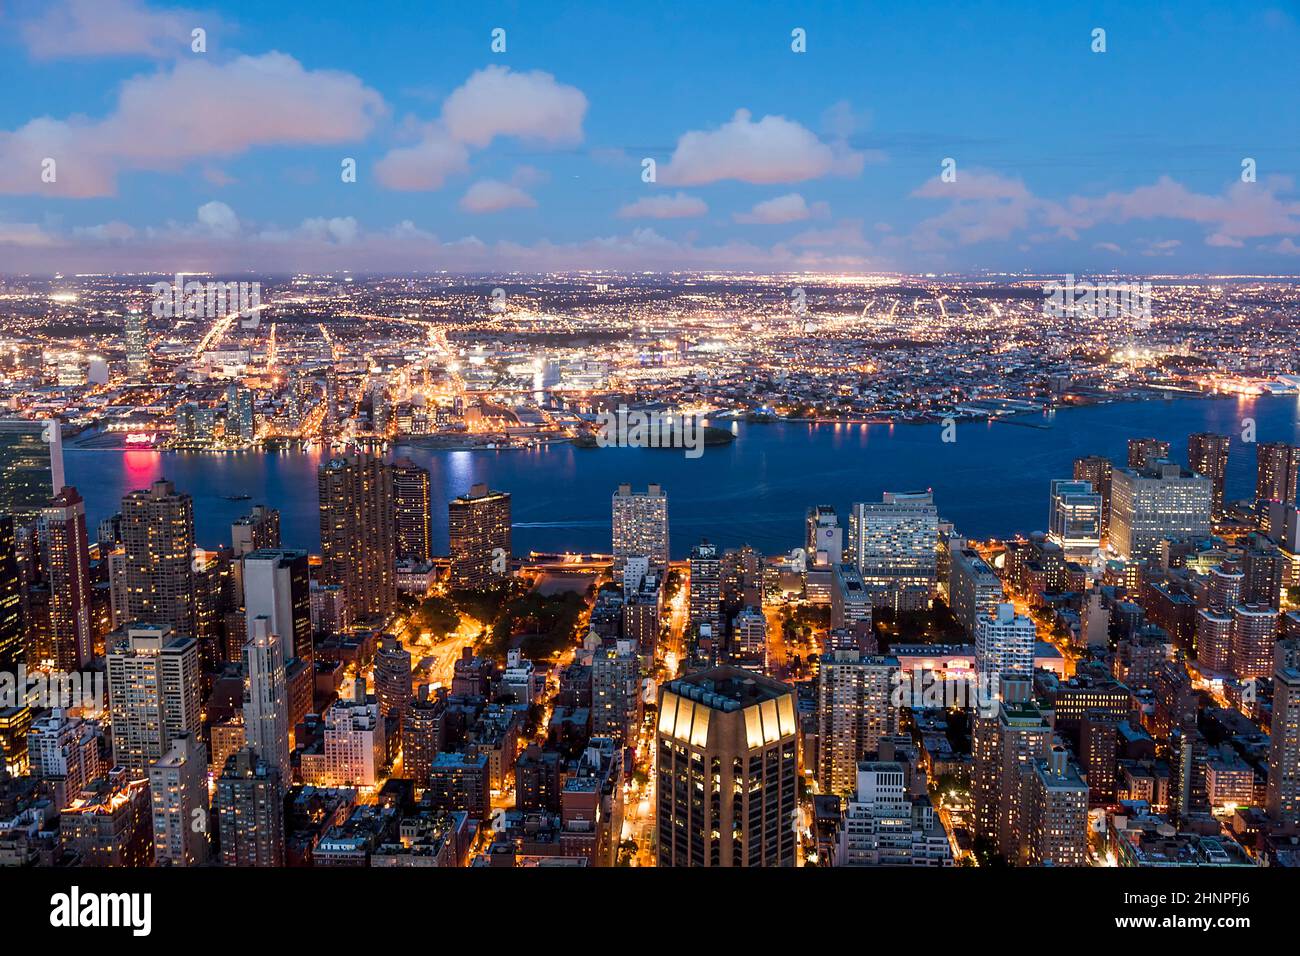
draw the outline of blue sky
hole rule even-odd
[[[0,272],[209,269],[308,270],[760,269],[835,272],[1015,271],[1297,274],[1300,269],[1300,84],[1294,67],[1300,32],[1297,4],[783,3],[651,3],[229,2],[192,7],[140,0],[16,0],[0,12]],[[193,28],[206,30],[206,53],[191,51]],[[791,51],[793,29],[806,30],[806,53]],[[356,182],[341,182],[343,159],[356,160]],[[656,182],[642,182],[643,159],[656,160]],[[505,53],[491,51],[493,29],[505,29]],[[955,181],[938,177],[943,159],[955,159]],[[1105,53],[1092,52],[1094,28],[1105,29]],[[1254,159],[1255,182],[1242,182],[1242,159]],[[54,159],[54,181],[42,179],[45,160]]]

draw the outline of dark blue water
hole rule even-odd
[[[610,497],[620,482],[661,483],[669,495],[671,549],[680,557],[703,535],[726,547],[747,542],[770,554],[799,545],[805,508],[814,504],[832,504],[844,514],[852,501],[878,500],[882,491],[932,488],[941,514],[967,536],[984,537],[1045,528],[1049,480],[1070,475],[1073,458],[1102,453],[1123,464],[1127,438],[1148,435],[1172,441],[1172,456],[1185,462],[1187,434],[1212,430],[1233,435],[1226,490],[1229,499],[1250,497],[1254,489],[1255,449],[1240,442],[1243,417],[1256,419],[1258,440],[1300,442],[1300,395],[1239,399],[1179,399],[1069,409],[1030,420],[1050,426],[1042,429],[999,423],[959,424],[956,443],[942,443],[940,426],[737,425],[740,437],[730,445],[709,447],[699,459],[688,459],[679,451],[648,449],[579,449],[567,444],[529,451],[432,452],[403,447],[398,450],[431,469],[435,545],[446,553],[447,501],[480,480],[513,494],[514,550],[608,551],[610,544]],[[284,546],[319,548],[316,472],[322,452],[201,454],[65,450],[67,477],[85,496],[91,523],[119,509],[121,495],[163,476],[194,497],[198,543],[208,548],[229,540],[229,523],[261,501],[281,509]],[[230,502],[222,495],[251,494],[252,501]]]

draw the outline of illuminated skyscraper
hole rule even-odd
[[[721,635],[721,566],[719,549],[706,540],[692,548],[689,561],[688,604],[689,624],[696,627],[707,625],[712,628],[712,636],[719,639]]]
[[[1277,636],[1279,612],[1265,604],[1239,604],[1232,610],[1233,628],[1231,662],[1232,672],[1241,680],[1267,677],[1272,673],[1274,644]]]
[[[36,420],[16,418],[0,418],[0,512],[12,515],[16,525],[30,525],[52,496],[57,494],[65,485],[60,423],[56,420]]]
[[[1257,475],[1255,497],[1257,503],[1277,502],[1292,503],[1296,501],[1297,491],[1297,477],[1300,473],[1300,447],[1280,443],[1258,443],[1257,448]]]
[[[849,525],[849,558],[857,567],[865,584],[895,587],[922,586],[934,591],[937,581],[938,515],[931,492],[884,492],[882,503],[853,503]]]
[[[124,324],[125,332],[126,369],[128,378],[140,381],[147,379],[150,369],[149,346],[145,315],[140,310],[132,309],[127,312]]]
[[[232,524],[231,531],[233,554],[234,558],[241,558],[252,551],[263,549],[274,549],[280,547],[280,514],[278,510],[259,504],[249,514],[238,519]]]
[[[269,617],[258,616],[248,618],[248,636],[243,648],[243,660],[246,679],[243,712],[246,742],[262,760],[275,767],[283,780],[291,779],[289,740],[290,727],[288,695],[285,667],[284,640],[271,627]]]
[[[1030,617],[1017,614],[1013,604],[1003,603],[997,606],[993,613],[981,617],[977,620],[975,632],[975,668],[981,674],[1032,676],[1036,636],[1035,624]]]
[[[658,866],[795,866],[796,838],[793,822],[797,808],[798,730],[794,693],[787,685],[736,667],[722,667],[698,672],[662,685],[659,696],[657,740],[657,840]]]
[[[122,501],[122,535],[126,558],[127,607],[129,619],[168,627],[178,635],[192,635],[194,626],[192,567],[194,544],[193,504],[189,494],[177,493],[171,482],[159,479],[149,489],[132,491]]]
[[[817,779],[821,793],[851,795],[857,786],[858,763],[878,750],[881,738],[897,733],[899,708],[894,699],[899,673],[898,658],[863,655],[857,650],[838,650],[822,655],[818,675],[818,698],[817,705],[819,756]]]
[[[318,487],[323,561],[320,578],[324,584],[338,584],[343,587],[349,612],[353,620],[386,616],[396,603],[395,550],[393,536],[393,501],[391,473],[381,459],[372,455],[360,453],[332,459],[321,464],[318,474]]]
[[[1188,466],[1192,471],[1211,479],[1213,490],[1213,516],[1217,518],[1223,516],[1225,477],[1230,445],[1230,436],[1211,433],[1198,433],[1188,436]]]
[[[206,748],[193,733],[184,733],[174,738],[168,752],[148,768],[152,809],[155,864],[177,866],[196,866],[204,864],[209,857],[208,821],[209,811],[207,781]]]
[[[215,799],[221,850],[221,862],[227,866],[281,866],[284,862],[284,789],[276,766],[260,759],[250,747],[236,752],[229,757],[218,779]]]
[[[487,484],[474,484],[468,493],[449,501],[450,581],[452,588],[484,588],[507,579],[510,574],[511,542],[511,499],[509,493],[489,490]]]
[[[642,556],[649,558],[651,565],[663,570],[667,568],[669,559],[669,533],[667,496],[659,484],[650,484],[644,493],[634,493],[629,484],[621,484],[612,499],[612,524],[613,528],[612,549],[616,571],[629,557]]]
[[[146,776],[148,766],[168,752],[173,741],[183,733],[199,734],[202,730],[200,701],[201,673],[197,640],[187,636],[173,636],[165,626],[151,625],[131,625],[126,632],[111,641],[107,656],[107,664],[114,765],[128,768],[138,777]]]
[[[23,658],[24,625],[22,607],[22,579],[18,559],[13,517],[0,513],[0,672],[16,673],[17,665]]]
[[[412,655],[405,649],[397,638],[391,635],[384,635],[375,656],[374,684],[380,714],[386,717],[396,714],[399,720],[405,713],[412,700]]]
[[[430,478],[428,470],[419,466],[408,458],[402,458],[392,464],[393,485],[395,505],[395,541],[396,553],[399,558],[414,558],[420,561],[428,561],[432,555]]]
[[[91,589],[87,532],[84,502],[74,487],[64,487],[43,511],[46,561],[50,584],[50,628],[56,668],[69,672],[81,669],[93,654],[90,612]]]
[[[1207,538],[1211,532],[1212,488],[1210,479],[1182,468],[1173,462],[1158,461],[1145,471],[1119,469],[1114,472],[1112,482],[1110,545],[1126,560],[1161,560],[1163,543],[1170,541],[1193,541]]]
[[[1270,734],[1270,749],[1265,805],[1270,818],[1294,825],[1300,824],[1300,670],[1293,668],[1281,668],[1274,673],[1274,698]]]
[[[1110,459],[1100,456],[1089,456],[1075,459],[1073,463],[1073,476],[1076,481],[1087,481],[1101,496],[1102,501],[1101,516],[1101,528],[1103,541],[1108,537],[1110,522],[1111,496],[1111,487],[1113,464]]]
[[[1147,469],[1157,461],[1168,458],[1171,443],[1153,438],[1137,438],[1128,440],[1127,467],[1136,471],[1143,471]]]
[[[1089,789],[1063,747],[1052,747],[1044,760],[1033,761],[1031,773],[1027,775],[1027,804],[1024,825],[1025,863],[1032,866],[1087,866],[1088,809]]]
[[[272,632],[280,636],[286,661],[296,658],[306,661],[313,661],[310,582],[308,554],[305,550],[277,549],[266,548],[251,552],[243,557],[243,580],[245,615],[248,622],[259,616],[267,617]]]
[[[253,392],[248,388],[233,384],[228,388],[226,431],[227,437],[236,437],[243,442],[252,442],[256,437],[256,425]]]
[[[1068,558],[1085,557],[1100,547],[1102,498],[1087,481],[1055,479],[1051,482],[1048,538],[1062,548]]]

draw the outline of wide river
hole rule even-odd
[[[408,455],[431,470],[435,548],[446,553],[448,500],[480,481],[512,494],[515,551],[608,551],[610,547],[610,497],[620,482],[662,484],[669,496],[671,551],[681,557],[703,536],[726,547],[749,543],[767,554],[785,551],[800,544],[805,508],[815,504],[832,504],[844,517],[851,502],[877,500],[884,490],[932,489],[941,514],[969,537],[988,537],[1045,528],[1049,480],[1071,476],[1071,461],[1081,455],[1102,454],[1124,464],[1127,438],[1148,435],[1172,441],[1172,456],[1185,463],[1187,435],[1199,430],[1233,435],[1226,487],[1228,499],[1251,497],[1255,470],[1255,449],[1240,442],[1243,418],[1255,418],[1258,440],[1300,442],[1300,395],[1251,398],[1185,398],[1073,408],[1023,420],[1047,427],[977,422],[959,424],[955,443],[942,442],[940,425],[882,425],[736,424],[737,440],[690,460],[680,451],[652,449],[579,449],[565,443],[528,451],[432,451],[399,446],[394,453]],[[65,449],[66,477],[86,498],[90,525],[119,509],[121,495],[163,476],[194,497],[198,544],[207,548],[229,541],[229,524],[260,501],[281,509],[283,545],[319,549],[316,473],[323,451],[226,454]],[[245,494],[250,501],[230,501],[225,496]]]

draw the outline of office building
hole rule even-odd
[[[1051,481],[1048,539],[1059,546],[1068,558],[1087,558],[1100,547],[1102,532],[1101,524],[1102,502],[1101,495],[1086,481],[1055,479]]]
[[[61,427],[57,420],[36,420],[17,418],[0,418],[0,514],[11,515],[17,525],[28,525],[34,522],[51,497],[59,493],[65,485]]]
[[[1110,545],[1124,560],[1161,562],[1166,542],[1196,541],[1209,537],[1211,529],[1212,489],[1210,479],[1186,470],[1172,462],[1159,461],[1143,472],[1130,469],[1117,469],[1112,477]]]
[[[795,866],[796,836],[792,822],[797,807],[798,733],[794,692],[786,685],[738,668],[722,667],[701,671],[666,683],[660,688],[657,733],[657,849],[659,866]]]
[[[79,865],[89,867],[145,867],[151,865],[153,854],[149,784],[143,773],[133,776],[127,768],[118,767],[94,781],[60,812],[58,830],[63,849],[74,857]]]
[[[149,788],[152,810],[155,865],[198,866],[207,862],[210,850],[206,750],[201,741],[191,733],[184,733],[174,738],[167,753],[148,767]]]
[[[897,590],[914,586],[934,591],[937,581],[938,515],[931,492],[885,492],[880,503],[855,503],[852,507],[849,528],[849,556],[868,587],[881,586]]]
[[[839,526],[838,517],[833,507],[824,504],[808,509],[805,522],[805,550],[808,566],[814,568],[830,568],[843,562],[843,529]]]
[[[488,485],[474,484],[468,493],[449,501],[450,585],[452,589],[483,589],[509,579],[512,551],[511,524],[511,497],[509,493],[489,490]]]
[[[894,696],[899,686],[900,670],[898,658],[865,655],[855,650],[839,650],[821,655],[818,677],[818,703],[817,707],[819,754],[817,780],[822,792],[843,795],[852,794],[857,783],[858,764],[868,755],[876,753],[881,739],[898,733],[899,705]]]
[[[612,497],[612,548],[615,570],[620,569],[626,558],[645,555],[653,566],[661,570],[667,570],[669,559],[669,533],[667,496],[659,484],[650,484],[645,493],[633,492],[630,485],[622,483]]]
[[[254,551],[279,548],[281,543],[280,536],[280,511],[260,504],[254,506],[251,513],[236,520],[231,527],[233,558],[241,558]]]
[[[114,765],[130,769],[137,777],[145,777],[148,766],[168,752],[173,741],[182,734],[201,734],[200,702],[201,672],[197,642],[193,637],[173,635],[169,628],[155,624],[132,624],[124,635],[110,635],[107,666]]]
[[[412,655],[394,635],[383,635],[375,657],[374,681],[376,696],[380,714],[386,717],[395,715],[400,721],[412,699]]]
[[[1225,480],[1230,444],[1230,436],[1211,433],[1196,433],[1189,436],[1187,456],[1189,469],[1210,479],[1212,486],[1212,516],[1217,519],[1224,515],[1224,496]]]
[[[1101,532],[1103,540],[1108,539],[1111,507],[1111,487],[1113,464],[1110,459],[1100,456],[1088,456],[1075,459],[1073,463],[1073,476],[1075,480],[1088,482],[1094,490],[1101,495],[1102,502],[1101,513]]]
[[[431,496],[429,471],[407,458],[401,458],[392,463],[396,554],[400,558],[428,561],[432,556]]]
[[[271,632],[279,636],[285,662],[296,658],[309,662],[314,659],[311,611],[311,585],[308,552],[301,550],[263,548],[246,553],[242,561],[242,573],[246,622],[261,616],[268,620]]]
[[[0,672],[16,673],[19,662],[24,658],[23,580],[18,555],[18,545],[12,516],[0,512]]]
[[[195,545],[192,498],[187,494],[177,493],[171,482],[159,479],[149,488],[128,493],[122,500],[122,534],[126,565],[127,609],[130,620],[163,626],[180,636],[194,635],[194,606],[191,562]]]
[[[1197,660],[1201,668],[1220,673],[1229,671],[1232,651],[1233,616],[1221,607],[1211,607],[1198,609],[1195,635]]]
[[[349,616],[354,621],[387,616],[396,604],[396,559],[393,535],[393,496],[390,470],[379,457],[359,453],[345,457],[336,457],[321,464],[318,471],[318,489],[322,551],[321,582],[342,585]]]
[[[247,636],[242,655],[246,682],[243,704],[243,715],[245,740],[259,758],[275,768],[281,780],[291,780],[289,695],[287,682],[284,638],[272,629],[270,619],[264,615],[247,619]]]

